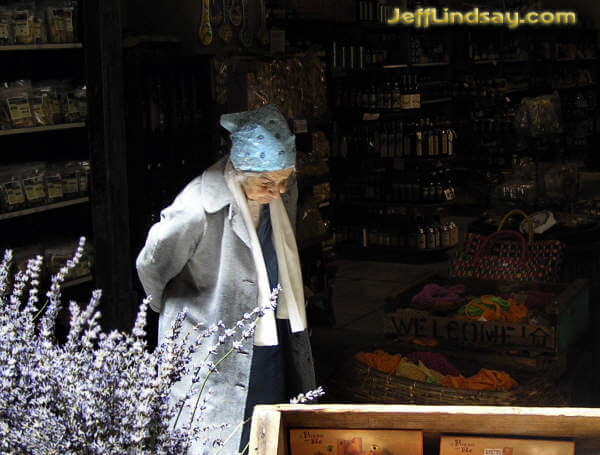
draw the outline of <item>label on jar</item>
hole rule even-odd
[[[444,228],[443,230],[442,228],[441,239],[441,246],[444,247],[451,245],[450,240],[450,233],[448,229],[449,228]]]
[[[38,181],[34,177],[29,179],[24,179],[23,183],[25,191],[26,196],[28,201],[33,202],[38,201],[45,198],[44,186],[43,183]]]
[[[433,229],[429,229],[427,233],[426,238],[426,248],[431,249],[435,249],[436,247],[436,238],[435,233]]]
[[[13,121],[17,121],[25,119],[29,119],[32,117],[29,103],[27,97],[15,97],[9,98],[7,100],[10,116]]]
[[[25,197],[22,189],[20,185],[16,182],[9,182],[4,185],[8,205],[11,206],[23,204],[25,201]]]
[[[71,194],[76,193],[79,191],[78,187],[78,183],[77,176],[75,175],[66,175],[68,176],[63,176],[62,181],[62,190],[64,194]]]
[[[417,234],[416,239],[416,245],[418,249],[425,249],[427,244],[426,241],[426,236],[424,232],[419,231]]]
[[[63,188],[60,179],[53,179],[52,181],[48,180],[47,183],[48,195],[49,199],[59,199],[63,197]]]

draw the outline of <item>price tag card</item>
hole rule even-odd
[[[303,119],[304,120],[295,120],[293,121],[293,125],[294,133],[307,133],[308,131],[307,120]]]
[[[362,120],[367,121],[371,121],[378,120],[380,116],[380,114],[378,113],[363,113]]]

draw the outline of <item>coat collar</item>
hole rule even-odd
[[[204,172],[202,176],[202,203],[206,212],[211,213],[216,213],[229,205],[228,217],[231,223],[233,232],[239,237],[248,248],[251,248],[250,237],[245,224],[243,217],[225,180],[224,172],[228,157],[224,157],[218,161]]]
[[[225,167],[228,157],[224,157],[218,161],[204,172],[202,176],[202,201],[205,210],[210,213],[214,213],[222,209],[228,205],[235,205],[233,197],[227,185],[224,174]]]

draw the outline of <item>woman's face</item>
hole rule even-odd
[[[286,191],[288,180],[293,171],[291,168],[284,170],[260,173],[255,176],[247,177],[245,181],[242,185],[248,199],[263,204],[267,204],[278,197]]]

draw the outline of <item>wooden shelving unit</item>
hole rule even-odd
[[[17,128],[4,130],[0,130],[0,136],[7,136],[23,134],[41,133],[46,132],[64,130],[82,128],[86,128],[86,122],[77,122],[75,123],[69,123],[52,125],[35,127],[25,128]]]
[[[3,220],[20,217],[33,214],[57,209],[61,208],[85,203],[89,202],[89,197],[88,196],[67,200],[51,204],[10,212],[0,214],[0,221]]]

